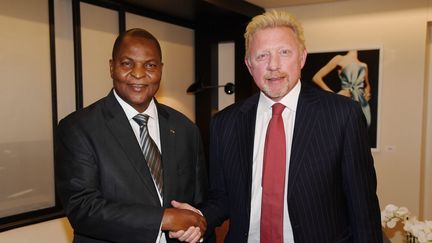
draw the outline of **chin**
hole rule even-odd
[[[285,88],[274,90],[276,89],[264,89],[263,91],[269,98],[274,99],[272,100],[278,99],[278,100],[282,98],[289,92],[288,88],[284,87]]]

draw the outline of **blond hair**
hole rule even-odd
[[[301,25],[294,16],[287,12],[282,10],[271,10],[259,15],[255,16],[249,23],[246,28],[246,31],[244,35],[245,41],[246,57],[249,57],[249,46],[254,34],[258,31],[264,29],[268,28],[283,27],[287,27],[293,30],[296,35],[299,44],[301,49],[305,49],[305,41],[303,29]]]

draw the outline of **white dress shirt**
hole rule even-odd
[[[264,149],[265,140],[268,124],[272,116],[272,106],[275,102],[270,99],[261,92],[258,103],[254,139],[252,183],[251,206],[250,224],[249,231],[248,243],[260,243],[260,224],[261,214],[262,192],[262,176]],[[282,114],[284,124],[286,143],[286,169],[284,197],[287,203],[287,186],[292,140],[294,128],[297,104],[301,86],[300,80],[291,91],[281,100],[278,102],[286,106]],[[286,202],[284,205],[283,232],[284,243],[294,243],[294,239],[288,212],[288,206]]]
[[[159,126],[157,108],[153,98],[148,107],[142,114],[150,115],[147,124],[149,132],[150,137],[153,139],[162,155],[161,148]],[[133,108],[133,107],[126,102],[113,90],[116,98],[119,103],[123,109],[132,128],[136,137],[138,143],[140,143],[140,128],[137,122],[133,121],[133,117],[140,113]],[[166,243],[166,239],[160,228],[158,236],[155,243]],[[161,205],[162,207],[163,203],[162,198],[157,188],[155,181],[153,180]]]

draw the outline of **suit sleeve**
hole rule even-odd
[[[155,242],[159,229],[163,213],[163,208],[150,206],[138,203],[124,203],[105,197],[102,192],[100,178],[100,165],[98,155],[94,150],[93,140],[90,139],[91,134],[75,125],[67,125],[62,121],[57,129],[55,147],[56,177],[56,188],[66,214],[76,233],[87,237],[114,242]]]
[[[219,137],[217,131],[222,130],[218,127],[220,124],[220,119],[213,119],[210,125],[210,144],[209,179],[209,197],[207,201],[204,206],[200,209],[205,217],[207,221],[207,227],[208,231],[211,231],[218,226],[221,225],[228,216],[228,207],[229,203],[228,198],[228,194],[226,190],[224,168],[223,162],[220,158],[220,154],[219,148],[220,144]]]
[[[352,106],[351,113],[349,116],[345,129],[344,145],[342,163],[342,173],[346,198],[348,207],[350,223],[352,227],[353,237],[353,242],[382,242],[382,237],[379,205],[376,193],[377,181],[375,172],[373,159],[368,142],[366,121],[359,106]]]
[[[194,132],[195,143],[195,147],[197,152],[194,154],[196,162],[195,167],[195,173],[196,177],[195,180],[194,205],[198,205],[202,203],[206,200],[207,192],[208,178],[207,173],[207,169],[205,155],[202,140],[199,131],[197,127],[195,127]]]

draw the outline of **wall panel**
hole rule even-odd
[[[118,15],[117,11],[85,3],[81,3],[81,35],[83,82],[83,103],[84,107],[106,96],[112,87],[112,82],[109,70],[109,61],[111,58],[111,53],[113,44],[118,34]]]

